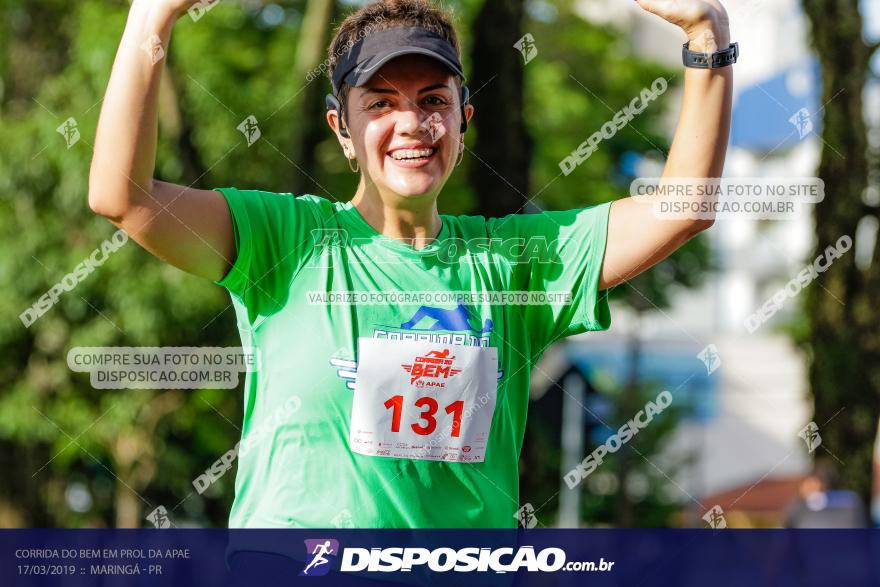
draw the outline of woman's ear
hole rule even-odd
[[[464,111],[466,119],[469,124],[475,111],[475,107],[471,104],[469,103],[464,106]]]
[[[469,127],[469,123],[474,111],[474,107],[467,102],[459,111],[462,118],[461,123],[459,129],[459,135],[463,138],[464,135]]]
[[[345,139],[349,138],[348,135],[347,129],[340,127],[341,120],[339,115],[339,111],[335,109],[328,109],[326,113],[326,120],[328,124],[341,143]]]
[[[350,134],[345,126],[340,126],[341,119],[339,115],[339,111],[335,109],[329,109],[326,114],[326,119],[328,124],[336,136],[339,143],[343,150],[344,154],[347,159],[352,159],[355,157],[353,144],[350,138]]]
[[[325,98],[325,102],[328,112],[328,122],[333,130],[346,139],[351,137],[341,115],[343,109],[339,99],[333,94],[328,94]],[[329,115],[331,111],[335,113],[335,124]]]

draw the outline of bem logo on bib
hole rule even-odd
[[[422,356],[417,356],[412,364],[401,364],[402,368],[411,375],[410,383],[420,387],[427,386],[444,387],[445,383],[439,380],[447,379],[461,372],[461,370],[452,368],[455,356],[449,356],[449,348],[442,351],[431,351]],[[421,378],[431,379],[435,381],[425,381]]]

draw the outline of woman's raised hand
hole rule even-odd
[[[207,8],[221,0],[151,0],[152,8],[156,9],[165,14],[172,16],[176,19],[180,17],[194,6],[199,5],[203,8]]]
[[[727,12],[719,0],[636,0],[640,7],[681,28],[687,34],[690,41],[692,50],[699,51],[713,52],[720,49],[726,49],[729,45],[729,25]]]

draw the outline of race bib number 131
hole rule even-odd
[[[484,462],[496,401],[498,364],[497,349],[493,347],[472,347],[408,341],[391,341],[364,337],[359,339],[358,363],[350,430],[350,446],[353,451],[365,455],[426,460],[440,460],[456,462]]]

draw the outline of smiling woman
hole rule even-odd
[[[345,99],[344,122],[340,119],[338,108],[329,110],[327,117],[348,157],[361,163],[361,180],[355,199],[355,205],[362,201],[381,201],[385,207],[399,208],[399,198],[436,199],[464,149],[461,119],[473,115],[473,106],[460,104],[461,91],[449,69],[435,59],[420,54],[410,54],[397,57],[379,68],[370,81],[361,87],[351,87]],[[437,224],[429,233],[432,239],[440,229]],[[348,137],[338,133],[343,124]],[[372,215],[366,215],[367,221],[376,220]]]
[[[243,437],[230,525],[237,527],[514,527],[519,512],[518,463],[526,422],[530,372],[548,345],[564,337],[611,326],[606,290],[662,260],[712,221],[659,218],[632,198],[581,209],[494,218],[440,215],[437,202],[464,149],[463,136],[473,115],[451,16],[424,0],[388,0],[368,4],[344,20],[330,46],[327,122],[360,179],[356,192],[333,202],[322,197],[237,189],[195,190],[154,180],[157,86],[163,65],[154,48],[167,44],[174,21],[192,2],[134,0],[102,109],[90,182],[89,204],[159,257],[187,271],[215,280],[230,291],[244,347],[257,347],[261,364],[245,381]],[[712,67],[686,71],[684,105],[664,176],[711,177],[721,173],[729,124],[731,74],[714,59],[697,60]],[[716,0],[638,0],[641,6],[683,27],[693,49],[709,53],[728,44],[725,11]],[[292,399],[300,407],[293,413],[283,409]]]
[[[387,226],[383,233],[394,238],[405,238],[418,249],[438,235],[440,224],[436,208],[425,204],[435,201],[464,150],[463,135],[475,108],[467,103],[468,91],[463,86],[464,75],[458,53],[458,40],[450,16],[422,1],[390,1],[371,4],[343,20],[329,48],[329,76],[334,92],[327,97],[327,119],[349,160],[358,162],[361,178],[353,203],[372,227]],[[411,211],[412,216],[404,221],[397,221],[395,210],[402,207]]]

